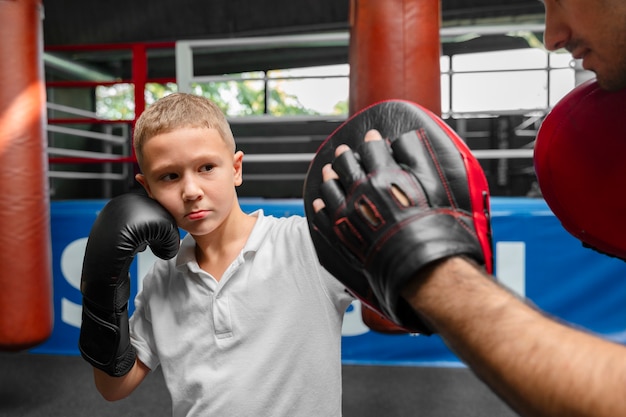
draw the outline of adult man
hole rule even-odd
[[[520,415],[537,416],[609,416],[626,415],[626,397],[620,388],[626,385],[626,347],[606,341],[553,320],[500,286],[473,261],[461,253],[456,256],[446,256],[417,270],[408,284],[401,288],[400,294],[421,317],[474,372]],[[599,85],[606,90],[617,91],[626,87],[626,3],[622,0],[544,0],[546,14],[545,45],[551,50],[565,48],[577,59],[582,59],[584,68],[595,72]],[[343,180],[350,172],[338,173],[327,164],[322,171],[323,181]],[[364,262],[364,267],[372,275],[369,280],[373,287],[380,286],[380,280],[391,278],[377,276],[372,266]],[[320,198],[313,202],[314,211],[320,214],[328,202]],[[382,139],[376,131],[366,134],[365,144]],[[336,239],[336,229],[329,228],[324,234]],[[338,156],[349,149],[340,145],[335,151]],[[364,255],[371,246],[356,255]],[[354,205],[346,204],[348,212]],[[581,187],[582,199],[586,190]],[[394,221],[393,217],[384,220]]]

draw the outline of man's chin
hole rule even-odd
[[[614,92],[626,89],[626,73],[619,77],[605,77],[596,73],[596,77],[598,85],[604,90],[611,92]]]

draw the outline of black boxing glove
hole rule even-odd
[[[125,194],[110,200],[101,211],[93,224],[86,247],[81,278],[81,290],[83,297],[82,324],[80,329],[79,346],[82,357],[93,366],[112,376],[123,376],[133,367],[136,356],[134,349],[130,343],[128,309],[130,290],[129,268],[136,254],[150,246],[155,255],[164,259],[170,259],[176,255],[179,247],[180,235],[174,219],[158,202],[145,196],[137,194]]]
[[[325,181],[317,191],[327,207],[313,215],[311,232],[322,264],[347,286],[363,292],[363,284],[370,287],[383,313],[401,326],[427,334],[433,331],[400,295],[403,288],[426,266],[438,260],[457,255],[467,256],[491,272],[492,260],[488,186],[482,168],[461,139],[435,115],[415,104],[391,101],[367,108],[363,113],[375,113],[374,117],[358,115],[338,129],[363,134],[361,125],[366,124],[370,130],[378,126],[369,120],[382,117],[385,124],[394,123],[394,113],[398,112],[398,122],[408,127],[404,133],[390,138],[389,142],[380,140],[351,145],[355,149],[344,153],[334,160],[333,167],[340,180]],[[356,273],[348,277],[345,264]],[[357,127],[350,126],[361,117]]]

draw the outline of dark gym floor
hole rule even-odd
[[[160,370],[155,371],[129,398],[115,403],[106,402],[98,394],[93,383],[91,367],[78,356],[45,355],[28,353],[6,353],[0,353],[0,417],[166,417],[171,415],[171,403]],[[517,416],[466,368],[431,367],[343,366],[344,417],[405,417],[409,416],[434,417],[505,417]]]

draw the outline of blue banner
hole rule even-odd
[[[606,338],[622,343],[626,342],[626,263],[583,247],[580,242],[565,231],[543,200],[520,198],[492,198],[492,222],[494,237],[495,273],[499,281],[521,295],[527,297],[545,312],[571,324],[585,328]],[[51,202],[51,221],[55,318],[53,334],[46,342],[31,350],[38,353],[57,354],[78,354],[77,342],[81,316],[80,275],[86,242],[93,222],[106,201]],[[359,303],[355,302],[346,313],[343,331],[343,360],[345,364],[423,365],[461,366],[459,359],[449,351],[439,336],[385,335],[370,331],[362,322]],[[248,212],[261,208],[270,216],[304,215],[302,200],[241,199],[242,208]],[[153,254],[148,250],[137,255],[131,267],[132,298],[141,287],[142,278],[155,259]]]

